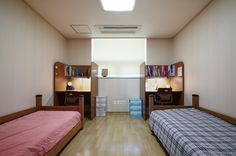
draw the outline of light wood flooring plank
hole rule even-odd
[[[147,122],[142,119],[130,119],[128,114],[124,113],[110,113],[105,117],[97,117],[92,120],[86,120],[85,122],[84,129],[77,134],[74,138],[60,154],[62,156],[165,156],[165,153],[155,138],[150,131]]]

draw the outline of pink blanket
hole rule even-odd
[[[23,156],[40,156],[45,154],[77,124],[80,120],[80,113],[73,111],[40,111],[30,114],[9,122],[0,125],[0,156],[11,156],[16,155]]]

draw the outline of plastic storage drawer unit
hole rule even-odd
[[[131,118],[141,118],[142,116],[142,100],[139,98],[130,98],[129,101],[129,113]]]
[[[105,96],[96,96],[96,116],[106,116],[107,104],[107,97]]]

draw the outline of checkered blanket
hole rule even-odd
[[[158,110],[152,112],[150,116],[149,123],[150,128],[158,138],[166,149],[170,156],[204,156],[208,155],[217,156],[236,156],[236,126],[235,126],[224,121],[207,113],[198,110],[193,108],[188,108],[186,109]]]

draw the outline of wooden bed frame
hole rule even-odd
[[[45,154],[45,156],[54,156],[58,154],[69,142],[75,135],[79,130],[83,129],[84,121],[84,97],[82,96],[79,97],[79,101],[80,105],[78,106],[42,106],[42,95],[36,95],[36,107],[31,108],[21,111],[11,114],[1,117],[0,118],[0,124],[10,121],[37,111],[39,110],[54,111],[79,111],[81,115],[81,121],[75,125],[75,127],[70,130],[67,135],[62,138],[56,145]]]
[[[149,98],[149,109],[150,113],[154,110],[162,110],[167,109],[184,108],[195,108],[208,113],[212,115],[222,119],[223,120],[224,120],[234,125],[236,125],[236,118],[231,117],[214,111],[212,111],[208,109],[201,107],[199,107],[199,96],[197,95],[193,95],[192,98],[192,106],[176,105],[155,105],[154,102],[154,95],[150,95]]]

